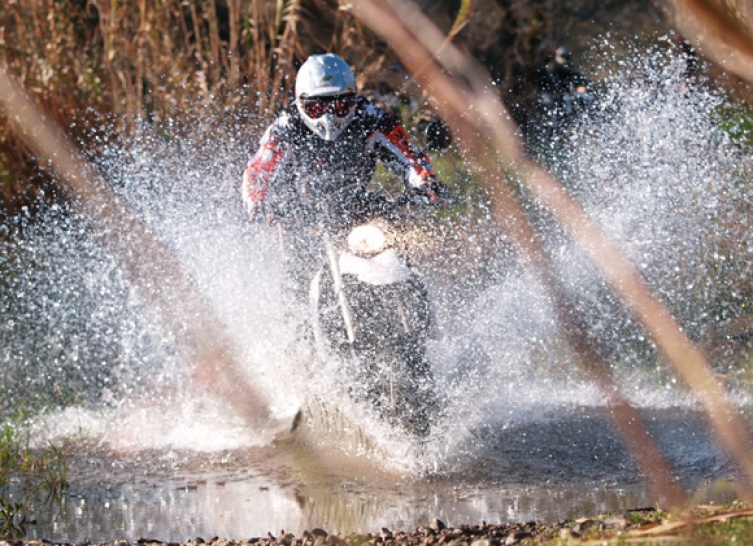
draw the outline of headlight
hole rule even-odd
[[[349,250],[353,253],[359,255],[372,255],[380,252],[385,249],[386,237],[384,231],[376,225],[372,224],[366,224],[356,227],[349,233],[347,241]]]

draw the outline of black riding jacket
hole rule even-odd
[[[434,202],[438,199],[439,183],[427,155],[410,143],[403,127],[397,119],[359,95],[353,119],[335,141],[325,141],[306,126],[294,103],[280,113],[264,134],[244,173],[242,188],[243,199],[253,212],[261,212],[268,218],[283,214],[289,205],[325,196],[354,183],[365,188],[371,180],[378,160],[401,177],[407,187],[422,191]]]

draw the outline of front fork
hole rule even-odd
[[[355,333],[353,325],[353,321],[352,312],[343,288],[342,276],[340,272],[337,254],[331,241],[328,235],[323,234],[322,238],[328,261],[333,283],[333,289],[337,298],[344,324],[348,341],[351,345],[355,340]]]

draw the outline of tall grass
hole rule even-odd
[[[123,131],[138,118],[156,123],[193,112],[196,119],[208,114],[248,121],[252,129],[264,126],[278,108],[289,100],[297,67],[311,52],[336,50],[352,63],[358,59],[360,84],[367,86],[379,78],[380,68],[392,61],[369,32],[335,3],[298,0],[191,0],[167,0],[124,2],[117,0],[6,0],[0,8],[0,61],[5,63],[51,118],[61,124],[84,147],[94,148],[99,143],[87,134],[106,117],[111,132]],[[53,194],[54,189],[6,118],[0,113],[0,204],[6,203],[5,211],[30,203],[42,193]]]
[[[59,498],[68,485],[68,462],[64,449],[52,445],[41,449],[32,449],[29,444],[28,434],[24,433],[20,422],[6,422],[0,431],[0,539],[13,539],[25,536],[26,528],[32,508],[39,502],[44,502]],[[40,493],[44,493],[43,498],[39,497]]]
[[[156,122],[193,113],[194,120],[216,115],[247,121],[252,133],[264,127],[278,107],[288,102],[297,66],[312,52],[336,51],[357,68],[359,87],[365,90],[391,88],[416,95],[421,93],[402,70],[385,70],[395,66],[395,52],[350,13],[347,2],[333,0],[118,0],[4,0],[0,6],[0,61],[7,64],[50,116],[88,148],[99,145],[88,133],[90,127],[100,125],[99,117],[108,117],[110,135],[138,118]],[[509,2],[437,0],[421,0],[423,7],[448,33],[451,41],[460,41],[483,56],[506,98],[515,99],[514,114],[531,101],[524,96],[544,45],[552,45],[561,26],[573,30],[587,21],[591,30],[615,22],[614,6],[582,12],[561,0],[513,0]],[[52,196],[56,189],[0,113],[0,214],[33,202],[42,192]],[[626,8],[619,23],[628,29],[644,16]],[[658,17],[655,8],[646,10]]]

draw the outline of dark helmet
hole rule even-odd
[[[560,46],[554,50],[554,59],[558,64],[565,65],[569,64],[572,58],[572,54],[568,47]]]

